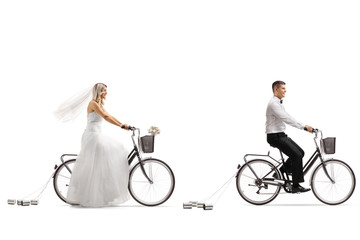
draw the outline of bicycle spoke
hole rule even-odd
[[[66,176],[61,174],[58,176],[60,176],[69,180],[70,180],[71,176]]]
[[[134,183],[140,183],[149,184],[149,181],[145,180],[144,181],[140,180],[133,180]]]
[[[246,177],[252,179],[252,180],[256,180],[256,177],[255,176],[253,177],[246,174],[242,174],[242,177]]]
[[[151,163],[147,165],[150,165],[148,166],[149,170],[149,178],[153,181],[152,167],[152,164]]]

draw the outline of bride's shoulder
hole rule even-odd
[[[99,104],[94,100],[91,100],[88,105],[90,106],[95,104]]]
[[[92,111],[90,112],[94,111],[99,110],[104,110],[101,104],[100,104],[94,100],[91,100],[88,105],[88,111]]]
[[[92,99],[89,103],[87,108],[88,112],[93,112],[97,106],[99,104],[95,101],[93,100]]]

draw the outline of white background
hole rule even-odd
[[[359,204],[359,196],[357,188],[351,200],[342,205],[333,207],[322,204],[310,193],[291,195],[282,194],[269,205],[259,207],[247,204],[238,194],[233,181],[223,196],[216,204],[213,211],[183,210],[182,203],[191,200],[200,200],[212,194],[233,174],[245,153],[266,153],[270,149],[265,139],[265,108],[272,95],[271,82],[280,79],[287,83],[286,109],[301,122],[323,129],[325,136],[337,136],[337,153],[333,156],[345,160],[359,174],[358,136],[360,132],[358,108],[360,51],[359,38],[360,7],[357,1],[85,1],[13,1],[0,2],[0,13],[1,149],[0,199],[1,239],[6,235],[16,239],[28,237],[44,239],[99,238],[103,239],[140,238],[158,239],[209,238],[250,238],[259,239],[281,237],[300,239],[316,236],[326,239],[348,238],[356,233]],[[7,198],[21,198],[44,184],[62,153],[78,153],[80,145],[80,139],[86,123],[85,113],[72,123],[64,124],[56,121],[52,114],[58,105],[68,97],[98,81],[108,84],[107,110],[121,121],[141,128],[144,134],[150,125],[158,126],[162,132],[156,139],[154,156],[165,160],[174,170],[176,177],[176,189],[171,199],[162,206],[154,208],[145,208],[132,201],[116,208],[85,209],[70,207],[57,198],[50,183],[38,206],[22,207],[6,205]],[[313,151],[312,134],[289,127],[287,133],[305,149],[307,159]],[[105,123],[103,131],[131,148],[130,133]],[[308,186],[309,175],[303,186]]]

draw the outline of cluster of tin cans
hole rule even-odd
[[[214,205],[205,203],[194,201],[189,201],[191,202],[183,203],[183,209],[201,208],[203,208],[203,210],[213,210],[213,206]]]
[[[15,205],[17,204],[19,206],[24,206],[37,205],[39,204],[39,200],[36,199],[32,200],[22,200],[24,199],[18,200],[12,199],[8,199],[8,204],[11,205]]]

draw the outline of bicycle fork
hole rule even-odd
[[[153,166],[149,165],[149,174],[150,175],[149,177],[145,170],[144,165],[142,161],[143,160],[139,160],[140,164],[140,167],[144,175],[149,182],[150,184],[154,184],[153,183],[152,177],[153,179],[152,172],[152,167]]]
[[[128,156],[128,164],[130,165],[135,157],[137,157],[140,165],[141,170],[146,179],[148,180],[150,184],[154,184],[153,183],[152,177],[153,179],[152,172],[152,168],[150,164],[149,167],[149,176],[146,172],[143,161],[140,156],[138,151],[137,147],[134,147],[134,148]]]

